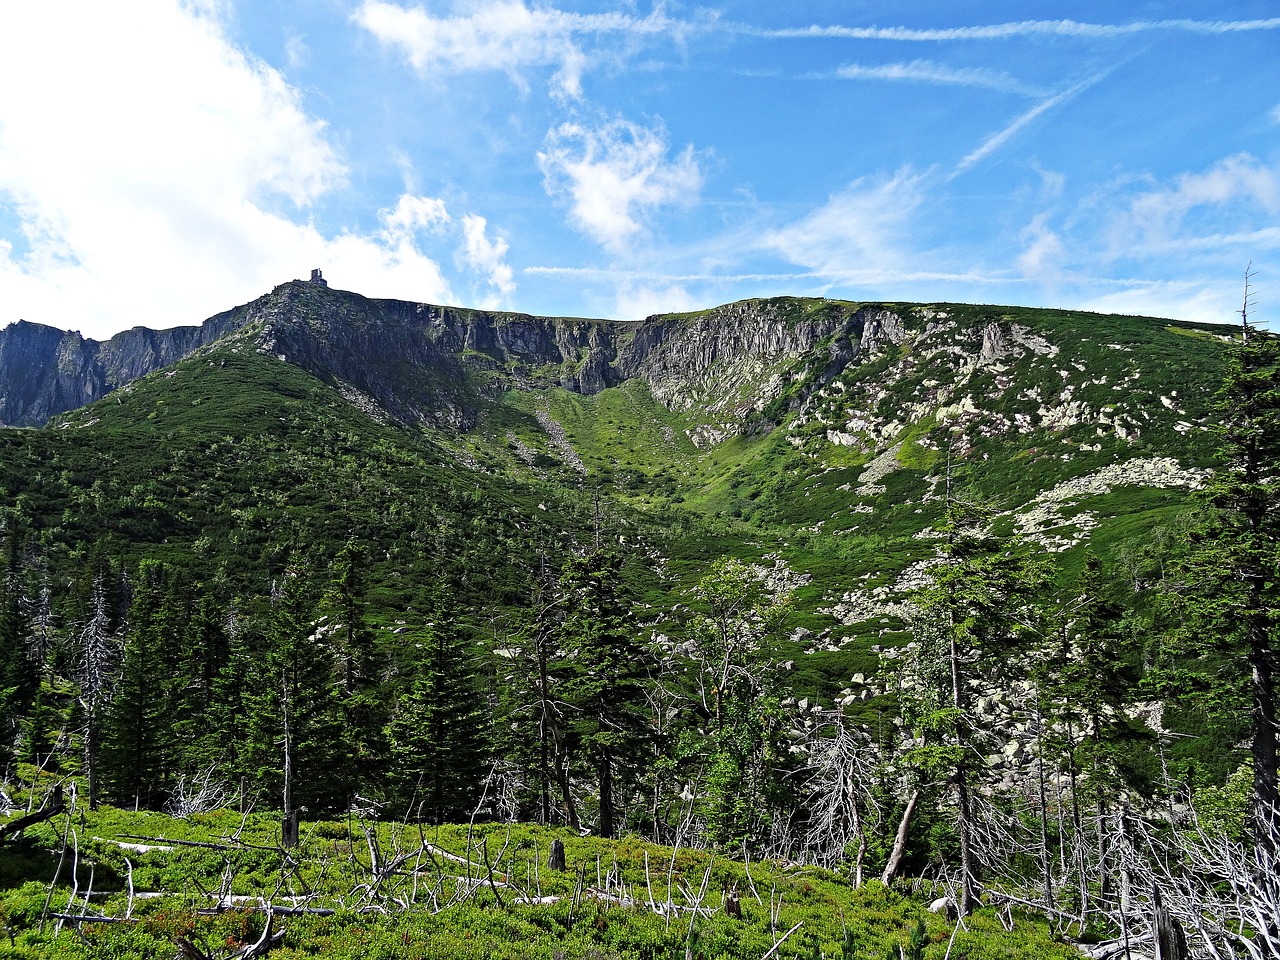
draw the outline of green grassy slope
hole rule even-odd
[[[298,849],[279,848],[279,821],[269,816],[222,811],[181,819],[107,808],[84,814],[76,825],[75,860],[64,863],[52,888],[43,850],[57,847],[69,823],[64,816],[33,829],[18,846],[0,852],[0,912],[9,936],[5,956],[15,959],[174,956],[181,940],[223,956],[261,937],[266,902],[280,909],[272,924],[285,935],[271,957],[364,960],[369,957],[426,958],[579,958],[583,960],[654,960],[684,955],[753,960],[769,953],[786,959],[880,957],[916,942],[923,960],[947,955],[1062,960],[1078,955],[1072,947],[1054,940],[1043,921],[1017,914],[1009,931],[990,908],[968,919],[961,931],[916,901],[873,883],[853,890],[845,877],[821,868],[736,860],[703,850],[675,849],[628,838],[615,842],[531,826],[412,827],[361,820],[307,823]],[[84,913],[83,895],[92,891],[91,913],[119,921],[75,924],[52,915]],[[565,846],[566,871],[550,869],[545,859],[553,839]],[[741,917],[725,912],[731,897],[738,900]]]

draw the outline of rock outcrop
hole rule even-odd
[[[0,330],[0,424],[12,426],[39,426],[53,416],[101,399],[107,393],[155,370],[171,365],[205,344],[212,343],[238,328],[246,319],[244,307],[215,316],[201,325],[159,330],[137,327],[120,333],[103,342],[85,338],[78,334],[20,320]]]

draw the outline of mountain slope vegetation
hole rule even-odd
[[[996,878],[1099,936],[1117,919],[1104,840],[1124,804],[1155,812],[1192,798],[1239,825],[1242,809],[1224,799],[1247,761],[1248,715],[1173,692],[1166,679],[1186,556],[1192,557],[1217,459],[1218,388],[1234,367],[1233,328],[1024,308],[777,298],[630,323],[533,317],[393,302],[294,281],[169,343],[153,331],[114,389],[87,405],[59,410],[52,394],[23,400],[48,422],[0,430],[6,568],[1,613],[4,757],[12,799],[75,784],[77,803],[182,812],[234,803],[317,821],[355,809],[405,823],[517,823],[715,849],[741,862],[771,854],[832,869],[854,884],[867,877]],[[1196,674],[1242,681],[1239,662],[1206,651]],[[804,957],[817,943],[798,937],[778,954]],[[966,911],[979,892],[968,882],[955,890]],[[0,376],[19,346],[0,340]]]

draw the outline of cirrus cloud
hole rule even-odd
[[[854,63],[837,68],[836,75],[844,79],[863,79],[918,82],[992,90],[1027,96],[1043,96],[1041,88],[1026,84],[1004,72],[980,67],[957,68],[932,61],[918,59],[907,63],[895,63],[871,65]]]
[[[609,36],[628,41],[665,34],[680,35],[687,26],[668,19],[659,8],[643,19],[619,12],[580,14],[544,7],[529,7],[521,0],[483,0],[463,5],[455,16],[436,16],[420,5],[404,6],[384,0],[365,0],[352,19],[385,45],[399,50],[418,72],[425,75],[440,72],[505,71],[520,88],[527,86],[522,71],[535,67],[553,67],[552,89],[558,94],[576,99],[582,96],[581,78],[595,56],[584,49],[585,42]]]
[[[910,241],[911,226],[916,211],[925,201],[928,175],[904,167],[891,176],[857,178],[845,189],[799,220],[765,234],[760,241],[761,246],[780,254],[792,263],[801,264],[825,276],[838,277],[854,274],[902,273],[914,257]]]
[[[1112,253],[1124,257],[1158,255],[1202,244],[1216,246],[1258,243],[1272,249],[1276,244],[1275,217],[1280,214],[1280,169],[1244,153],[1226,157],[1203,171],[1183,173],[1167,185],[1157,185],[1135,195],[1113,219],[1110,229]]]

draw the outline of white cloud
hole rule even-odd
[[[846,79],[875,79],[891,81],[912,81],[986,89],[1029,96],[1041,96],[1042,90],[1029,86],[1006,73],[986,68],[956,68],[931,61],[918,59],[907,63],[896,63],[875,65],[849,64],[839,68],[836,75]]]
[[[74,16],[52,4],[22,4],[8,12],[0,48],[0,213],[18,219],[26,241],[0,248],[0,323],[25,318],[102,336],[137,323],[160,327],[192,323],[320,266],[336,285],[413,299],[446,299],[450,291],[437,263],[420,250],[407,230],[428,225],[433,200],[404,197],[376,233],[326,236],[306,221],[309,207],[346,184],[344,161],[327,140],[324,125],[306,113],[297,92],[272,68],[229,43],[209,4],[198,8],[173,0],[138,0],[124,6],[78,3]]]
[[[606,248],[622,252],[644,229],[643,222],[659,207],[694,202],[704,182],[692,145],[673,158],[668,157],[669,147],[664,127],[647,128],[619,118],[594,129],[578,123],[565,123],[550,131],[538,158],[546,190],[552,197],[567,195],[571,200],[570,217],[573,224]]]
[[[1273,221],[1280,212],[1280,170],[1244,153],[1223,159],[1203,172],[1181,174],[1170,184],[1145,191],[1128,202],[1127,209],[1115,217],[1111,227],[1111,247],[1113,255],[1126,257],[1149,254],[1163,254],[1188,247],[1223,246],[1254,243],[1275,244]]]
[[[1041,178],[1041,192],[1044,197],[1051,199],[1060,198],[1064,193],[1067,181],[1065,174],[1045,168],[1038,161],[1032,160],[1031,164],[1032,168]]]
[[[285,50],[286,61],[290,69],[295,70],[306,65],[310,59],[310,50],[303,36],[291,33],[286,37]]]
[[[1102,313],[1115,313],[1176,319],[1186,321],[1225,324],[1238,323],[1242,287],[1239,282],[1219,281],[1159,281],[1135,283],[1130,287],[1087,299],[1080,305],[1080,309]]]
[[[624,282],[618,287],[613,317],[624,320],[641,320],[656,314],[690,311],[707,306],[705,301],[698,300],[681,285],[659,286]]]
[[[504,71],[520,86],[525,87],[522,71],[535,67],[553,67],[552,89],[574,99],[582,98],[581,77],[593,61],[582,45],[612,36],[627,41],[663,34],[680,35],[686,26],[667,19],[659,7],[642,19],[618,12],[578,14],[541,6],[529,7],[521,0],[479,0],[461,4],[458,16],[436,17],[421,5],[405,6],[383,0],[365,0],[352,19],[386,45],[399,49],[414,68],[425,76],[439,72]]]
[[[1020,274],[1027,279],[1051,286],[1061,280],[1062,267],[1066,254],[1064,243],[1060,235],[1049,227],[1047,214],[1039,214],[1022,232],[1020,238],[1024,247],[1017,260],[1017,267]]]
[[[830,277],[859,276],[869,277],[877,273],[900,275],[912,264],[910,237],[913,217],[925,198],[925,181],[927,176],[904,167],[891,177],[861,178],[799,221],[763,235],[759,246],[778,252],[788,260]]]
[[[507,241],[500,237],[492,241],[486,236],[487,220],[479,215],[469,214],[462,218],[464,241],[462,256],[466,265],[471,269],[484,275],[488,284],[505,296],[515,291],[512,268],[504,261],[509,248]]]
[[[383,226],[382,235],[388,245],[399,246],[412,243],[418,231],[431,229],[449,222],[450,218],[443,200],[409,194],[399,196],[396,207],[380,211],[379,219]]]

